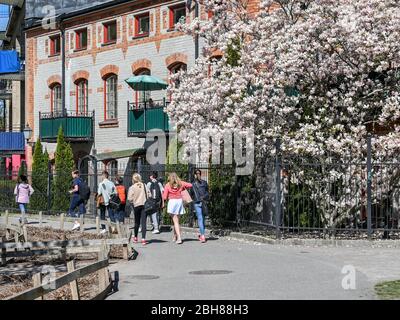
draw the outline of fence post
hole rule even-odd
[[[78,285],[78,281],[76,280],[72,281],[71,280],[70,287],[72,296],[72,300],[80,300],[80,297]],[[75,271],[75,262],[76,261],[72,260],[67,263],[67,270],[69,273]]]
[[[48,170],[47,193],[47,212],[50,212],[51,208],[51,194],[52,170],[51,163],[52,162],[48,161]]]
[[[63,232],[64,228],[64,213],[61,213],[60,216],[60,228]]]
[[[280,231],[281,221],[281,167],[282,167],[280,155],[281,149],[281,142],[280,138],[277,138],[275,147],[276,147],[275,171],[276,179],[276,184],[275,205],[275,216],[276,234],[276,238],[280,240],[281,234],[281,229]]]
[[[5,212],[5,225],[8,226],[9,222],[9,212],[7,209]]]
[[[43,221],[43,214],[41,210],[39,213],[39,227],[42,227]]]
[[[188,180],[189,182],[193,181],[192,173],[193,169],[193,165],[194,164],[190,163],[188,165]],[[194,217],[190,212],[188,222],[188,226],[189,228],[193,228],[194,224]],[[191,206],[190,204],[188,210],[191,210]]]
[[[33,284],[35,288],[38,287],[40,287],[42,284],[42,276],[40,272],[33,275]],[[40,297],[34,300],[43,300],[43,296]]]
[[[367,137],[367,220],[368,238],[371,239],[372,233],[372,158],[372,138],[370,134]]]

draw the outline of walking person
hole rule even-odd
[[[31,185],[29,185],[27,177],[24,175],[20,175],[19,177],[19,181],[16,186],[14,190],[14,194],[16,197],[16,203],[17,203],[20,210],[21,216],[22,217],[18,220],[22,224],[28,224],[28,222],[25,215],[27,210],[27,206],[29,203],[30,198],[33,194],[34,190]]]
[[[140,174],[134,174],[132,178],[133,185],[129,188],[128,193],[128,200],[132,206],[134,210],[135,223],[134,228],[134,234],[132,238],[133,242],[137,244],[138,240],[139,227],[141,224],[141,229],[142,237],[141,241],[142,245],[147,245],[146,237],[147,225],[146,227],[147,215],[143,208],[147,198],[151,197],[151,195],[145,184],[143,183]]]
[[[209,187],[207,182],[201,178],[201,170],[197,169],[195,171],[195,176],[194,180],[192,184],[193,186],[192,190],[194,211],[195,211],[198,222],[200,234],[199,237],[199,241],[203,243],[207,242],[206,241],[205,232],[205,218],[208,214],[208,209],[207,202],[209,199]]]
[[[69,192],[71,195],[71,199],[70,206],[68,211],[67,216],[74,217],[76,217],[75,212],[77,208],[79,209],[79,213],[78,218],[86,213],[85,200],[79,195],[83,194],[81,189],[83,185],[83,183],[80,177],[79,171],[77,170],[76,170],[72,172],[73,183],[72,181],[72,188]],[[74,225],[72,229],[72,231],[79,230],[81,226],[78,220],[75,220]]]
[[[115,182],[116,190],[119,198],[121,202],[116,211],[116,218],[120,223],[124,223],[125,221],[125,216],[126,202],[127,194],[125,186],[123,184],[123,179],[122,177],[118,177]]]
[[[154,227],[153,234],[159,234],[160,232],[160,223],[161,209],[164,208],[164,201],[162,196],[164,189],[163,185],[158,181],[158,176],[157,172],[153,172],[150,177],[150,181],[147,185],[148,190],[150,191],[151,195],[152,198],[155,199],[158,204],[158,210],[151,215],[152,222]]]
[[[174,172],[169,175],[167,184],[164,189],[163,196],[164,201],[168,200],[167,213],[170,214],[174,224],[173,231],[174,232],[173,241],[178,244],[182,244],[183,242],[181,237],[181,233],[179,221],[180,216],[185,214],[182,192],[186,191],[188,188],[192,188],[192,184],[181,180],[175,172]]]
[[[106,219],[106,209],[108,212],[109,217],[112,222],[115,222],[115,216],[114,211],[110,205],[110,199],[112,195],[116,194],[116,188],[113,182],[109,180],[109,174],[107,171],[103,171],[102,176],[102,182],[99,184],[97,192],[97,197],[101,199],[99,202],[100,214],[100,218],[102,222],[101,227],[102,231],[99,233],[104,234],[107,232],[105,223],[104,222]]]

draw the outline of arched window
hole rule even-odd
[[[187,69],[187,65],[184,63],[179,62],[174,64],[169,67],[170,75],[176,74],[177,73],[181,71],[186,71]],[[175,82],[176,87],[180,86],[179,85],[179,81],[177,79]]]
[[[141,91],[136,91],[135,96],[136,106],[142,105],[144,102],[148,102],[151,97],[151,92],[149,91],[145,92]],[[146,75],[151,75],[151,71],[149,69],[145,68],[138,69],[140,70],[135,71],[135,76]]]
[[[118,95],[117,90],[118,92],[118,76],[114,74],[111,74],[104,78],[104,105],[105,103],[104,110],[105,120],[116,119],[117,119],[118,114],[117,113],[118,101],[117,99]]]
[[[62,112],[62,94],[61,85],[60,83],[56,83],[51,86],[51,112],[57,114],[61,114]]]
[[[76,81],[76,109],[77,115],[86,115],[88,111],[88,81],[85,79],[80,79]]]

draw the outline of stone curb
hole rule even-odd
[[[213,236],[230,238],[234,239],[254,242],[273,245],[292,246],[322,247],[328,247],[371,248],[400,248],[400,240],[355,240],[321,239],[288,239],[278,240],[261,236],[228,231],[224,230],[213,230],[206,232],[207,236]],[[196,228],[181,227],[182,231],[189,233],[198,233]]]

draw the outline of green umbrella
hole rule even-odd
[[[130,79],[125,80],[127,84],[135,90],[138,91],[155,91],[167,89],[168,85],[167,83],[160,79],[156,77],[147,75],[141,75],[139,76],[135,76],[128,78]]]

